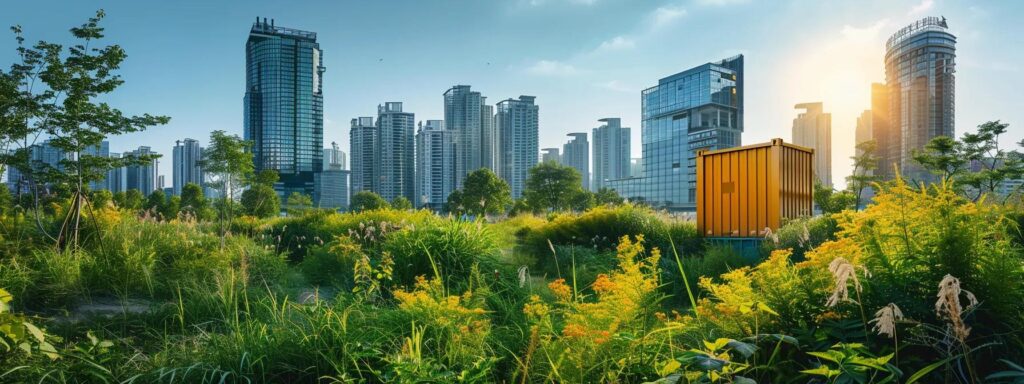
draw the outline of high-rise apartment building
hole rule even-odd
[[[277,26],[263,18],[252,25],[246,45],[246,89],[244,99],[244,138],[253,142],[252,150],[256,171],[276,170],[281,178],[274,188],[282,197],[294,192],[312,195],[314,174],[322,170],[323,126],[323,109],[322,76],[325,71],[316,33]]]
[[[103,141],[99,144],[85,149],[82,153],[83,156],[89,156],[102,158],[106,158],[110,157],[109,141]],[[89,188],[92,190],[111,189],[108,184],[106,178],[99,180],[89,182]]]
[[[176,141],[172,156],[172,171],[173,195],[180,195],[184,186],[189,183],[193,183],[203,187],[205,182],[201,166],[200,166],[203,154],[203,149],[195,139],[188,138]]]
[[[345,169],[345,153],[339,149],[337,143],[332,142],[331,147],[323,149],[324,166],[322,171],[314,175],[314,186],[315,184],[313,199],[315,205],[320,208],[329,208],[339,210],[346,210],[349,205],[349,189],[348,185],[349,171]]]
[[[416,199],[415,192],[414,164],[415,118],[413,113],[403,111],[402,102],[387,102],[378,106],[377,129],[377,149],[379,162],[374,165],[379,168],[380,179],[378,187],[375,191],[383,198],[390,201],[398,197],[404,197],[413,203]]]
[[[831,113],[825,113],[821,102],[796,104],[794,108],[805,110],[793,120],[792,131],[792,142],[797,145],[813,149],[813,173],[821,184],[828,187],[832,187],[831,166]]]
[[[880,153],[882,175],[892,177],[892,167],[898,168],[901,174],[907,179],[927,182],[936,180],[934,176],[915,163],[912,157],[914,152],[923,148],[930,140],[939,136],[954,137],[956,37],[949,32],[946,18],[926,17],[899,30],[887,40],[885,59],[886,83],[889,101],[889,135],[875,137],[886,150]]]
[[[587,138],[587,133],[583,132],[566,134],[572,138],[563,145],[562,156],[562,161],[564,165],[571,167],[577,170],[581,177],[582,186],[584,190],[590,190],[590,145]]]
[[[561,156],[559,148],[542,148],[541,151],[541,162],[550,162],[558,164],[562,163],[561,162]]]
[[[482,96],[480,92],[472,91],[470,85],[456,85],[444,92],[444,120],[446,129],[455,132],[456,162],[456,188],[461,188],[464,178],[469,173],[480,168],[489,168],[496,171],[501,166],[497,163],[503,158],[496,148],[500,140],[496,131],[494,112],[494,107],[486,105],[486,98]]]
[[[481,111],[480,115],[481,123],[481,167],[493,170],[498,169],[497,160],[498,137],[495,125],[495,117],[494,106],[490,105],[486,105],[486,97],[481,97]]]
[[[495,119],[499,145],[498,160],[500,167],[497,172],[499,177],[503,178],[510,186],[512,197],[517,199],[522,196],[529,169],[537,165],[538,159],[539,108],[535,103],[535,96],[521,96],[517,99],[509,99],[499,102]]]
[[[159,180],[159,161],[156,157],[142,164],[137,164],[126,166],[125,189],[128,190],[135,189],[146,195],[162,187]],[[158,155],[147,146],[141,146],[135,150],[124,154],[124,157],[140,158],[146,156]]]
[[[377,149],[378,144],[377,128],[372,117],[360,117],[351,120],[350,139],[351,166],[350,183],[350,196],[362,191],[377,191],[380,177],[378,164],[379,160]]]
[[[416,138],[416,185],[415,192],[417,199],[412,201],[417,207],[426,208],[436,211],[443,210],[448,197],[455,189],[455,161],[456,157],[455,146],[455,138],[458,132],[446,129],[444,120],[428,120],[424,123],[420,122]]]
[[[619,194],[632,200],[642,201],[656,207],[679,211],[694,211],[696,207],[696,151],[722,149],[741,145],[743,126],[743,56],[739,55],[717,62],[704,64],[659,80],[658,85],[644,90],[641,95],[643,176],[609,181],[606,185],[617,190]],[[597,178],[597,168],[595,164],[595,183]]]
[[[605,118],[599,120],[603,125],[593,129],[593,164],[595,190],[605,187],[608,180],[623,179],[629,177],[629,164],[631,153],[631,129],[627,127],[621,127],[621,118]]]

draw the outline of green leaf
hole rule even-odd
[[[28,322],[23,322],[23,324],[28,331],[41,343],[45,341],[45,335],[39,328],[32,324]]]
[[[837,376],[841,373],[839,370],[833,370],[826,366],[821,366],[814,369],[803,370],[799,371],[806,374],[824,376],[830,378]]]
[[[819,352],[811,351],[813,352],[807,352],[809,355],[817,357],[831,362],[840,363],[843,356],[840,352],[829,350],[831,351]]]
[[[677,371],[682,365],[679,361],[675,360],[669,360],[658,370],[659,376],[665,377]]]

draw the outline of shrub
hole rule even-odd
[[[417,276],[444,276],[452,286],[461,287],[468,285],[471,277],[470,270],[478,263],[482,271],[497,271],[501,267],[497,262],[498,248],[490,230],[480,223],[451,220],[428,226],[415,226],[392,233],[380,245],[380,253],[389,253],[398,267],[394,273],[394,280],[399,284],[411,286]]]
[[[799,218],[787,221],[776,233],[768,235],[763,243],[766,253],[776,250],[791,249],[795,260],[802,260],[806,252],[829,240],[833,240],[838,229],[837,220],[831,215],[827,214],[808,218]]]

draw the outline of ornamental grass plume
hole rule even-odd
[[[947,317],[950,322],[949,326],[953,329],[955,336],[962,342],[964,342],[971,329],[965,325],[962,318],[964,310],[976,306],[978,302],[974,294],[967,290],[961,289],[959,280],[951,275],[947,274],[941,281],[938,286],[937,300],[935,304],[936,313],[940,318]],[[968,300],[968,307],[963,308],[959,299],[962,292]]]
[[[857,276],[855,267],[845,259],[841,257],[837,257],[829,264],[829,270],[832,274],[835,280],[835,286],[826,304],[828,307],[834,307],[844,301],[853,301],[849,298],[848,285],[851,279],[858,295],[862,291],[862,287]]]
[[[874,318],[869,322],[874,323],[873,330],[879,335],[891,338],[895,337],[896,333],[896,322],[904,319],[904,315],[898,306],[892,302],[877,311]]]

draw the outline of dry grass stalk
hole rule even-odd
[[[953,329],[955,335],[962,343],[970,333],[970,327],[967,327],[962,318],[964,311],[973,307],[978,304],[976,297],[970,291],[964,290],[960,287],[960,280],[948,274],[941,281],[938,287],[937,300],[935,304],[936,313],[940,318],[944,317],[948,318],[950,322],[949,326]],[[968,300],[968,304],[965,308],[961,305],[960,296],[962,292]]]
[[[877,311],[874,319],[869,322],[874,323],[873,330],[879,335],[886,336],[889,338],[893,338],[896,334],[896,325],[897,321],[903,320],[904,316],[899,307],[893,303],[890,303]]]
[[[855,267],[845,259],[841,257],[838,257],[829,264],[829,270],[832,274],[836,282],[832,293],[827,301],[826,305],[833,308],[841,302],[848,301],[852,301],[849,297],[848,285],[851,280],[857,293],[862,292],[862,287],[857,276]]]

